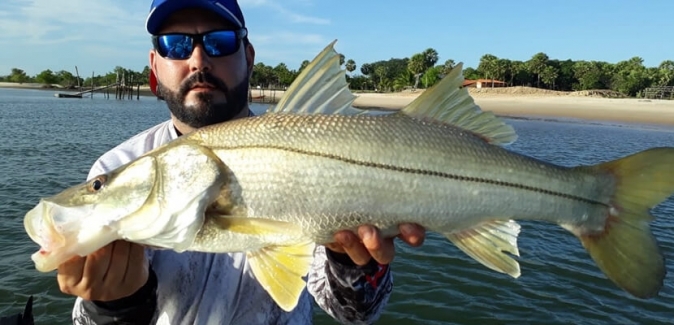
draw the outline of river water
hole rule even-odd
[[[523,222],[519,240],[522,275],[517,279],[489,270],[468,257],[440,236],[430,233],[423,248],[410,248],[400,244],[393,264],[395,288],[380,324],[674,324],[674,199],[670,199],[653,210],[657,219],[653,224],[653,230],[660,243],[669,270],[664,287],[657,298],[646,300],[632,298],[604,277],[577,240],[562,228],[550,224]],[[92,99],[56,99],[50,91],[0,89],[0,258],[0,316],[21,311],[29,295],[34,295],[36,324],[63,324],[69,322],[73,298],[59,292],[54,273],[42,274],[35,270],[29,256],[38,249],[25,233],[22,222],[24,214],[37,203],[40,197],[51,195],[84,179],[93,161],[104,152],[133,135],[168,118],[168,112],[164,103],[149,97],[124,101],[106,100],[99,96]],[[510,119],[520,137],[509,149],[562,165],[591,164],[616,158],[655,146],[674,146],[674,128],[564,120]],[[317,307],[315,320],[318,325],[335,323]],[[262,112],[266,107],[255,103],[252,110]]]

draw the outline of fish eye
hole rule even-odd
[[[104,185],[106,181],[106,177],[104,176],[98,176],[89,182],[89,191],[92,192],[96,192],[100,190]]]

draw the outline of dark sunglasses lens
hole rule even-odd
[[[167,58],[172,59],[183,59],[188,58],[191,54],[193,49],[192,44],[191,37],[184,35],[160,35],[157,40],[157,49],[160,55]]]
[[[203,41],[203,45],[206,53],[210,56],[214,57],[231,55],[237,51],[239,47],[239,41],[235,31],[215,31],[217,32],[212,32],[205,35]]]

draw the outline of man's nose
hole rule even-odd
[[[194,48],[193,52],[189,60],[190,68],[191,72],[200,71],[208,71],[212,68],[212,64],[211,59],[204,50],[202,45],[198,43]]]

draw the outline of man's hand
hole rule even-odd
[[[147,282],[149,275],[149,265],[142,246],[122,241],[116,241],[85,257],[75,257],[59,266],[57,279],[60,290],[64,293],[80,297],[86,300],[93,300],[106,302],[123,298],[132,295],[137,291]]]
[[[334,238],[335,242],[325,246],[331,250],[338,253],[346,253],[353,261],[357,265],[366,265],[373,257],[379,264],[390,264],[393,260],[395,253],[394,238],[383,238],[377,228],[367,225],[363,225],[358,228],[357,234],[351,231],[341,231],[335,234]],[[417,224],[401,224],[399,227],[400,233],[397,237],[408,244],[414,247],[422,246],[425,236],[425,229]]]

